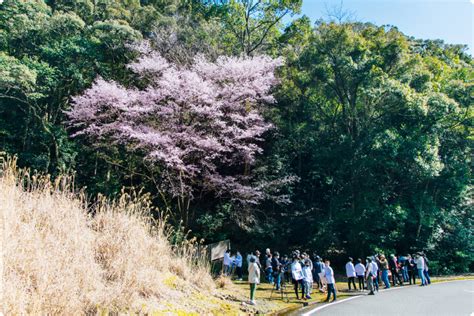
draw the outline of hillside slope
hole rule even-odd
[[[147,216],[148,206],[145,199],[124,195],[116,202],[98,202],[93,209],[95,216],[90,215],[81,196],[72,192],[70,179],[62,178],[53,183],[46,177],[37,177],[16,171],[15,165],[9,165],[0,174],[0,203],[2,247],[1,264],[2,272],[1,301],[4,314],[80,314],[105,312],[134,313],[140,312],[165,313],[197,313],[202,314],[227,311],[235,308],[216,296],[215,282],[204,266],[191,261],[191,253],[184,248],[173,248],[167,240],[163,224],[152,225],[152,220]]]

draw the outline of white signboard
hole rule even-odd
[[[224,258],[224,254],[227,249],[230,249],[230,240],[225,240],[216,243],[207,245],[206,247],[210,254],[210,260],[212,261]]]

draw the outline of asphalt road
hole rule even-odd
[[[474,280],[467,280],[433,284],[425,287],[415,286],[396,288],[381,292],[373,296],[358,296],[336,302],[303,310],[297,314],[307,316],[315,316],[362,315],[366,316],[373,315],[381,316],[402,315],[426,315],[433,316],[438,315],[455,316],[460,315],[467,316],[474,315]]]

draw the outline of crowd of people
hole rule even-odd
[[[272,253],[268,247],[262,260],[260,250],[247,255],[248,273],[248,281],[250,285],[250,304],[255,305],[255,294],[257,286],[261,281],[261,271],[267,283],[273,284],[275,290],[281,290],[284,285],[292,282],[296,298],[304,300],[310,299],[314,289],[327,294],[326,302],[335,301],[337,296],[334,273],[329,259],[322,260],[320,256],[314,254],[312,259],[307,252],[293,251],[290,256],[285,255],[281,257],[278,252]],[[392,254],[387,258],[382,253],[366,257],[364,261],[359,257],[355,263],[353,258],[349,257],[345,267],[348,287],[348,291],[363,291],[368,290],[370,296],[379,291],[379,287],[382,281],[385,288],[398,285],[415,284],[418,277],[421,287],[431,284],[428,265],[429,261],[423,252],[418,252],[413,255],[396,256]],[[238,281],[243,279],[243,258],[239,251],[233,254],[228,250],[224,254],[223,271],[224,275],[231,276],[235,273]],[[358,284],[357,289],[356,280]]]
[[[429,275],[428,260],[423,252],[418,252],[413,257],[409,254],[405,256],[396,256],[391,254],[388,259],[382,254],[380,254],[367,258],[365,265],[360,257],[355,265],[351,257],[345,265],[346,274],[348,281],[348,289],[351,290],[351,285],[356,291],[355,279],[358,278],[359,290],[368,289],[370,295],[374,295],[374,291],[378,291],[380,278],[384,284],[385,288],[391,288],[390,280],[391,278],[392,286],[403,285],[406,283],[412,284],[416,284],[416,278],[420,278],[420,285],[424,286],[432,283]],[[363,282],[367,279],[366,286]]]

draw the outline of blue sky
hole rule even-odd
[[[474,0],[343,0],[343,8],[353,13],[357,21],[370,22],[380,25],[388,24],[397,26],[399,30],[406,34],[417,38],[430,39],[443,39],[446,43],[457,44],[465,44],[469,45],[469,53],[474,57]],[[313,22],[322,17],[327,17],[328,8],[340,7],[341,0],[303,0],[302,14],[309,16]]]

